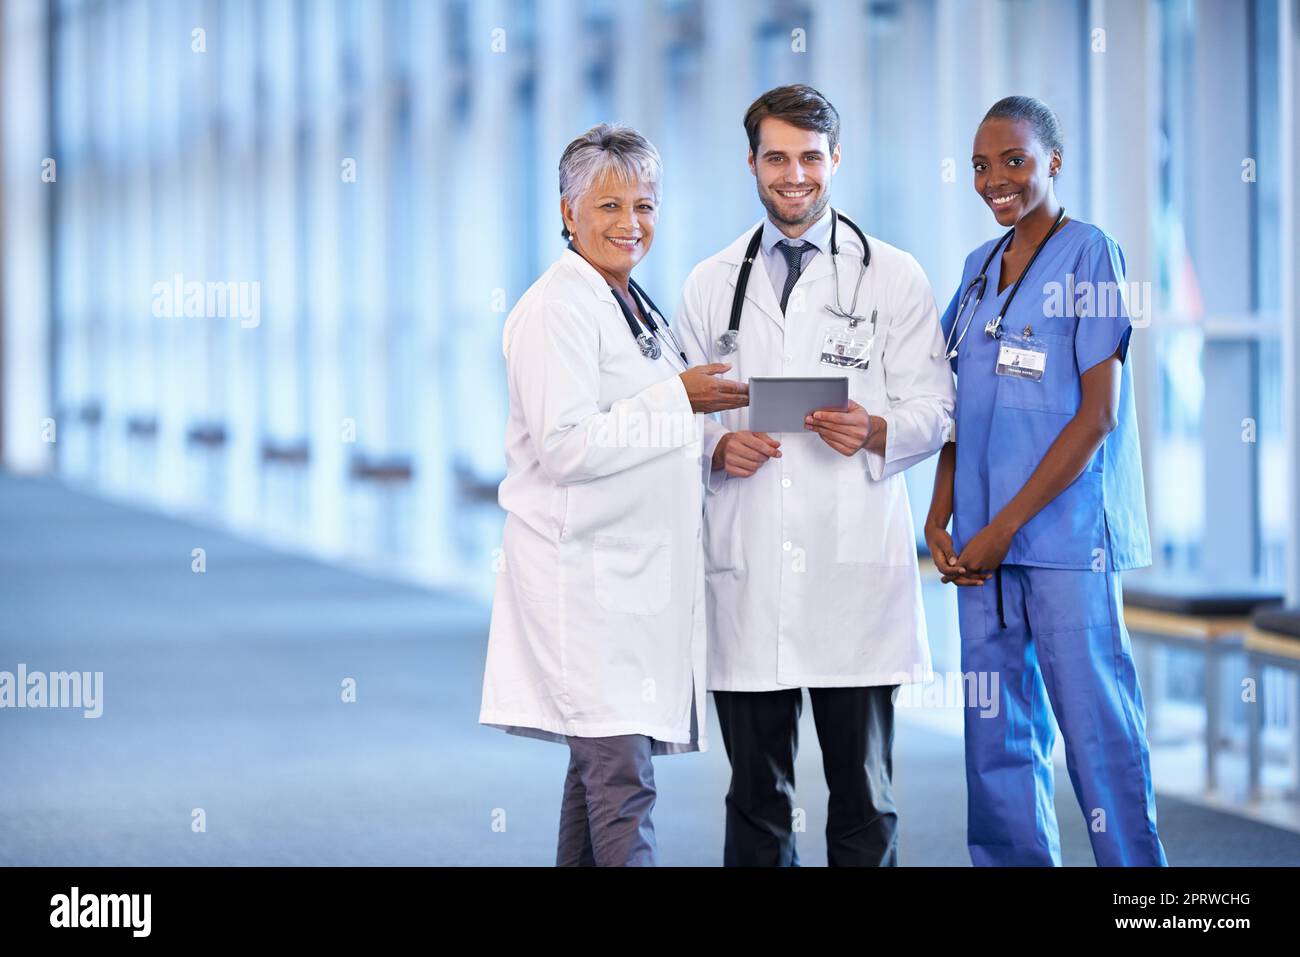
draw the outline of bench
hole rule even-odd
[[[1275,668],[1300,676],[1300,608],[1265,608],[1255,614],[1243,642],[1251,675],[1256,677],[1256,699],[1250,712],[1248,756],[1250,796],[1257,801],[1262,795],[1262,772],[1263,764],[1262,741],[1264,717],[1263,673],[1266,668]],[[1293,693],[1291,705],[1292,741],[1298,768],[1300,766],[1300,734],[1296,731],[1300,722],[1300,693]],[[1293,781],[1291,797],[1300,795],[1300,782]]]
[[[1241,649],[1253,613],[1262,607],[1281,602],[1281,592],[1251,583],[1234,584],[1201,580],[1192,576],[1164,577],[1147,574],[1126,579],[1124,586],[1125,622],[1132,637],[1155,646],[1174,647],[1199,653],[1204,659],[1204,720],[1205,790],[1212,791],[1218,788],[1217,757],[1222,738],[1222,704],[1221,667],[1224,657]],[[1156,680],[1151,687],[1151,705],[1148,709],[1148,733],[1159,697],[1160,683]]]

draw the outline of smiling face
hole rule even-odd
[[[770,115],[760,123],[757,153],[749,153],[749,166],[755,176],[759,198],[773,221],[791,236],[796,235],[819,218],[829,202],[830,185],[840,159],[839,144],[831,151],[826,133],[802,129]]]
[[[1051,177],[1059,170],[1061,159],[1059,151],[1046,151],[1036,135],[1032,124],[1024,120],[993,118],[981,123],[976,135],[972,159],[975,189],[993,212],[1000,225],[1010,227],[1054,197]]]
[[[628,183],[611,173],[597,180],[587,192],[572,204],[561,198],[561,214],[580,254],[601,272],[623,284],[636,264],[646,255],[652,243],[657,220],[658,206],[653,185],[647,182]]]

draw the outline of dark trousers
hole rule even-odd
[[[829,792],[826,838],[830,866],[893,866],[897,864],[897,815],[892,795],[893,692],[897,686],[808,689]],[[800,866],[792,825],[799,718],[802,710],[802,688],[760,692],[713,692],[722,735],[732,770],[731,783],[726,798],[724,861],[725,866]]]

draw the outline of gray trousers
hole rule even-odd
[[[651,814],[656,798],[651,757],[651,739],[643,734],[602,737],[568,737],[570,758],[562,799],[556,866],[655,866],[656,846]]]

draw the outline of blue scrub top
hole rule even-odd
[[[1079,477],[1023,526],[1014,538],[1004,563],[1056,568],[1122,571],[1152,564],[1128,346],[1132,328],[1125,300],[1125,263],[1116,240],[1094,225],[1071,219],[1050,238],[1024,279],[1001,328],[1008,334],[1022,334],[1027,326],[1047,347],[1046,369],[1040,381],[995,374],[999,343],[984,333],[985,324],[1000,312],[1015,283],[1000,292],[1001,252],[989,263],[986,290],[952,365],[957,374],[953,540],[958,552],[1020,491],[1055,439],[1080,407],[1082,373],[1120,350],[1122,365],[1118,423]],[[945,337],[951,332],[962,293],[976,277],[996,238],[975,249],[967,258],[960,285],[941,320]],[[961,335],[972,307],[968,303],[952,340]]]

